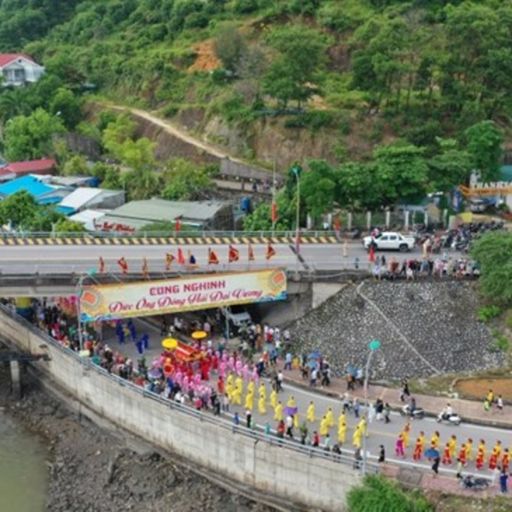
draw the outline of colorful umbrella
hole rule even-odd
[[[195,340],[201,340],[207,337],[209,335],[204,331],[196,331],[192,333],[191,337]]]
[[[167,350],[175,350],[178,346],[178,340],[173,338],[166,338],[161,343],[163,348]]]
[[[439,451],[434,448],[430,448],[425,451],[425,457],[432,459],[438,458],[440,456]]]

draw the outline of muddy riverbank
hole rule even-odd
[[[79,419],[61,404],[42,390],[36,381],[24,374],[24,397],[18,404],[10,399],[8,373],[3,366],[0,370],[0,406],[17,422],[43,438],[48,447],[47,463],[49,475],[47,510],[53,512],[110,512],[125,511],[148,512],[200,511],[207,512],[269,512],[273,509],[236,494],[231,493],[198,475],[182,464],[172,461],[172,454],[164,458],[147,445],[132,438],[104,431],[84,418]]]

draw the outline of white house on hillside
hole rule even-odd
[[[28,56],[21,54],[0,54],[0,71],[3,78],[2,82],[4,86],[20,86],[29,83],[37,82],[43,74],[45,69]]]

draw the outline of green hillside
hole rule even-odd
[[[168,115],[192,106],[222,115],[227,121],[247,122],[298,107],[304,108],[308,114],[286,116],[286,127],[313,129],[326,126],[340,132],[341,139],[368,116],[379,117],[368,135],[376,144],[390,135],[404,137],[416,144],[433,144],[437,135],[455,133],[481,120],[492,118],[507,126],[512,92],[509,82],[512,60],[512,2],[508,0],[453,1],[434,0],[398,1],[387,0],[85,0],[31,0],[5,0],[0,3],[0,49],[17,51],[21,47],[70,80],[81,78],[97,85],[103,93],[154,108],[161,107]],[[197,59],[196,44],[211,40],[212,57],[206,60],[206,71],[190,71]],[[213,73],[209,65],[213,65],[216,52],[222,63]]]
[[[330,203],[350,203],[354,208],[393,204],[400,197],[412,200],[428,191],[446,190],[466,180],[471,168],[479,168],[488,179],[496,176],[503,140],[507,141],[512,105],[512,0],[408,0],[0,0],[0,51],[25,51],[47,66],[47,76],[30,91],[7,91],[0,95],[0,117],[4,123],[16,115],[29,114],[39,107],[61,117],[48,133],[77,130],[101,139],[106,120],[93,127],[80,122],[80,105],[91,90],[101,97],[158,111],[161,115],[191,125],[191,129],[233,149],[232,153],[271,166],[274,157],[282,169],[296,160],[307,166],[310,159],[327,160],[329,164],[317,162],[312,186],[322,185],[311,208],[318,213]],[[8,155],[25,156],[28,147],[11,149],[24,127],[11,128],[2,137]],[[29,155],[49,152],[44,144]],[[294,196],[291,184],[287,195]]]

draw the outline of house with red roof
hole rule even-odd
[[[39,65],[30,57],[26,55],[18,53],[7,54],[0,54],[0,72],[2,76],[2,82],[4,86],[20,86],[29,83],[33,83],[38,81],[44,73],[44,67]]]
[[[51,175],[55,174],[56,168],[56,160],[49,158],[45,158],[43,159],[15,162],[10,163],[0,168],[0,182],[6,181],[30,174],[45,175]]]

